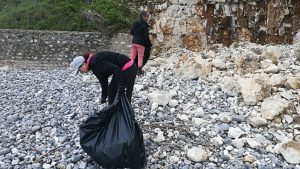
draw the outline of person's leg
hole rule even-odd
[[[115,98],[116,94],[118,90],[117,83],[115,79],[113,77],[108,87],[108,104],[112,104]]]
[[[138,56],[138,68],[142,68],[143,64],[143,60],[145,48],[144,46],[139,45],[137,46]]]
[[[151,48],[147,47],[145,47],[143,61],[143,66],[142,66],[143,68],[149,59],[150,57]],[[138,64],[138,60],[137,53],[134,61],[137,66]]]
[[[151,48],[147,47],[145,47],[143,61],[143,66],[146,64],[150,56],[150,54]]]
[[[127,89],[126,91],[126,95],[130,103],[131,103],[133,90],[136,77],[137,72],[137,68],[135,64],[133,65],[124,72],[124,78],[126,85]]]
[[[131,47],[131,59],[134,60],[135,60],[136,57],[138,52],[137,51],[137,45],[136,44],[132,44]]]
[[[138,57],[136,53],[136,56],[134,60],[135,64],[138,65]]]

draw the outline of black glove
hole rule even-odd
[[[100,103],[103,104],[101,103],[106,103],[107,101],[107,99],[105,98],[101,98],[101,99]]]
[[[118,90],[119,90],[119,93],[120,95],[125,93],[126,92],[126,88],[124,86],[120,86]]]

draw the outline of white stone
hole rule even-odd
[[[286,83],[285,84],[288,88],[296,90],[294,89],[300,89],[300,77],[288,77]]]
[[[202,126],[200,125],[205,126],[209,123],[207,120],[204,120],[200,118],[192,118],[193,125],[194,123],[196,127],[197,126]]]
[[[269,81],[271,86],[283,86],[285,79],[285,77],[281,74],[275,74],[271,76]]]
[[[293,121],[293,117],[290,115],[284,115],[284,119],[286,123],[287,122],[289,124],[291,124]]]
[[[156,138],[153,139],[154,142],[161,142],[165,141],[165,138],[162,131],[160,131],[159,133],[158,131]]]
[[[217,146],[219,146],[223,145],[223,138],[221,136],[217,135],[217,136],[211,139],[211,143]]]
[[[51,165],[49,164],[43,164],[43,169],[50,169],[51,167]]]
[[[201,162],[206,160],[207,158],[207,153],[204,149],[197,147],[192,147],[192,148],[187,150],[187,157],[193,161],[196,162]]]
[[[176,117],[179,119],[183,121],[188,121],[189,120],[189,116],[185,115],[186,114],[180,115],[180,114]]]
[[[243,161],[253,163],[256,159],[256,157],[250,154],[246,155],[245,155],[243,159]]]
[[[265,69],[272,65],[272,60],[268,59],[266,59],[260,62],[260,67],[263,69]]]
[[[82,77],[82,81],[86,83],[95,83],[100,81],[95,77],[97,76],[91,75],[83,75]]]
[[[262,146],[261,143],[252,138],[244,138],[251,148],[257,148]]]
[[[268,152],[272,153],[276,153],[274,149],[275,146],[273,145],[267,145],[266,150]],[[278,153],[278,152],[277,151],[277,153]]]
[[[283,143],[287,142],[293,139],[293,136],[289,136],[288,133],[283,132],[278,130],[276,133],[273,133],[274,137],[278,140]]]
[[[170,156],[169,159],[170,163],[173,164],[178,162],[179,161],[179,157],[175,156]]]
[[[19,150],[16,148],[12,148],[11,151],[13,154],[18,154]]]
[[[148,140],[150,138],[150,134],[148,133],[147,133],[143,134],[143,136],[144,140]]]
[[[238,81],[238,83],[240,87],[244,102],[248,105],[254,105],[259,101],[263,100],[269,93],[267,89],[266,85],[262,82],[258,82],[255,78],[240,78]]]
[[[161,132],[161,129],[160,128],[156,128],[153,130],[156,134],[157,133]]]
[[[228,133],[228,137],[237,139],[238,138],[242,135],[245,134],[247,134],[239,128],[237,127],[230,127]]]
[[[135,84],[134,87],[134,89],[138,92],[142,90],[144,86],[143,85]]]
[[[171,99],[171,97],[169,93],[168,92],[160,91],[155,91],[153,92],[148,94],[148,97],[151,102],[156,102],[159,104],[157,105],[161,105],[164,106],[168,104]]]
[[[220,121],[227,123],[231,121],[232,119],[233,118],[229,115],[225,114],[220,114],[219,117]]]
[[[225,150],[232,151],[233,149],[233,147],[229,145],[230,146],[227,146],[226,145]]]
[[[159,106],[157,102],[153,102],[151,106],[151,110],[156,110],[158,107]]]
[[[282,54],[281,49],[277,46],[268,46],[265,50],[262,55],[263,58],[267,59],[271,59],[273,63],[277,64],[275,63],[277,63],[279,58],[280,58]]]
[[[246,122],[247,120],[247,124],[248,123],[253,126],[256,127],[262,126],[267,124],[267,120],[259,116],[255,116],[247,118]]]
[[[300,31],[298,31],[295,35],[293,39],[293,43],[295,44],[299,42],[300,42]]]
[[[225,92],[231,96],[237,96],[239,92],[239,86],[237,82],[237,78],[233,77],[225,76],[221,81],[219,84],[221,89]]]
[[[276,116],[282,113],[287,110],[289,106],[289,102],[288,101],[277,96],[271,96],[273,97],[266,98],[262,103],[261,109],[262,117],[268,120],[271,120]]]
[[[270,66],[263,70],[267,73],[277,73],[279,71],[279,67],[273,64],[270,65]]]
[[[199,107],[194,110],[189,111],[189,114],[192,115],[199,117],[204,116],[204,111],[202,107]]]
[[[16,158],[10,163],[13,165],[17,165],[19,163],[19,159],[17,158]]]
[[[280,152],[278,153],[282,154],[286,161],[292,164],[300,164],[300,143],[295,141],[290,141],[286,143],[281,143],[277,145],[276,146],[276,152]]]
[[[293,94],[293,90],[287,90],[289,91],[285,91],[281,93],[281,96],[286,99],[288,100],[292,100],[296,98],[295,97]]]
[[[225,70],[226,69],[226,65],[224,60],[220,59],[214,59],[212,62],[213,66],[220,70]]]
[[[214,51],[211,50],[206,54],[208,58],[215,58],[216,54]]]
[[[174,133],[173,132],[168,130],[167,133],[169,134],[167,136],[169,137],[173,137],[174,135]]]
[[[212,69],[212,64],[209,62],[203,59],[201,56],[195,57],[194,57],[183,56],[178,59],[177,65],[174,69],[175,76],[179,78],[184,80],[191,79],[195,79],[201,77],[206,77],[211,73]]]
[[[159,75],[156,80],[158,81],[156,82],[157,86],[162,86],[164,83],[164,74],[163,73]]]
[[[235,146],[237,148],[242,148],[244,145],[244,143],[243,139],[233,139],[235,140],[231,140],[233,141],[231,142],[233,146]]]
[[[168,104],[170,105],[168,106],[175,107],[178,105],[178,101],[176,100],[170,100]]]

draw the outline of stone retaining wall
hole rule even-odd
[[[95,32],[77,32],[55,31],[47,31],[25,30],[14,30],[2,29],[0,32],[0,61],[8,60],[19,61],[37,61],[41,63],[58,64],[65,64],[70,62],[73,57],[80,54],[86,50],[95,51],[108,50],[110,47],[110,37],[106,34]]]

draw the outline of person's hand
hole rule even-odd
[[[102,104],[107,102],[107,99],[105,98],[101,98],[100,104],[101,103]]]
[[[119,88],[119,93],[120,95],[125,93],[126,92],[126,88],[122,86],[120,87]]]

